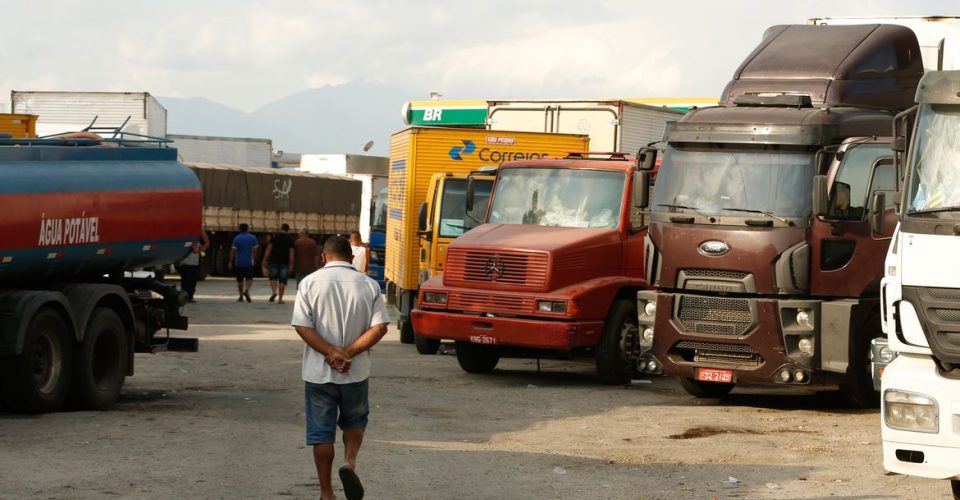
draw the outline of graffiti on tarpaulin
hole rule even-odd
[[[292,188],[292,179],[278,179],[280,178],[274,180],[273,195],[275,200],[289,200],[290,193]]]

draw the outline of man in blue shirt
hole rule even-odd
[[[252,302],[249,292],[252,285],[254,273],[256,252],[259,247],[259,243],[256,237],[248,232],[249,226],[245,223],[241,223],[239,226],[240,233],[234,238],[230,253],[228,268],[232,268],[235,272],[239,296],[237,302],[243,302],[244,298],[247,302]]]

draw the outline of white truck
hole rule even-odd
[[[303,154],[300,158],[300,165],[299,170],[310,173],[338,175],[361,181],[362,183],[359,231],[364,242],[370,242],[371,216],[378,197],[383,188],[387,188],[389,158],[369,155],[345,154]]]
[[[666,123],[678,120],[685,112],[669,107],[641,104],[625,100],[583,101],[506,100],[502,101],[488,101],[487,128],[491,130],[563,133],[589,135],[591,149],[596,151],[636,153],[639,148],[660,140]]]
[[[245,167],[271,168],[273,160],[273,147],[271,139],[259,138],[248,138],[175,134],[168,134],[166,137],[174,141],[173,146],[177,148],[179,161],[191,163],[207,163],[235,165]]]
[[[37,135],[42,136],[82,130],[93,124],[95,128],[119,128],[124,132],[157,137],[165,137],[167,132],[167,111],[149,92],[80,92],[58,91],[15,91],[11,92],[11,109],[13,113],[40,115],[36,124]]]

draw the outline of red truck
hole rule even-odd
[[[911,30],[899,26],[874,24],[850,26],[775,26],[767,30],[761,43],[744,61],[724,91],[720,106],[694,110],[665,131],[666,147],[652,205],[646,271],[658,290],[637,293],[642,337],[653,339],[639,366],[645,371],[679,377],[685,390],[698,397],[721,397],[741,383],[787,386],[839,385],[850,401],[863,407],[879,402],[872,382],[869,357],[871,340],[881,335],[879,285],[895,219],[893,203],[903,175],[894,168],[889,141],[894,115],[910,107],[923,71],[917,39]]]
[[[636,292],[649,288],[643,269],[646,229],[644,209],[649,198],[650,172],[637,170],[637,162],[617,153],[572,153],[563,159],[505,162],[498,171],[484,223],[454,240],[448,248],[443,275],[427,281],[420,287],[418,307],[411,313],[415,331],[429,338],[455,340],[458,363],[468,373],[492,372],[501,356],[574,358],[593,356],[600,378],[607,383],[624,383],[633,375],[640,348],[637,325]]]

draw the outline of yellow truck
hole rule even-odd
[[[571,151],[585,151],[589,149],[589,138],[585,135],[501,131],[455,128],[411,127],[392,134],[388,186],[386,241],[386,262],[387,298],[400,312],[399,326],[402,343],[415,343],[416,336],[408,314],[415,307],[419,285],[427,279],[442,272],[442,264],[446,245],[460,234],[482,221],[486,206],[483,185],[483,176],[475,177],[478,183],[474,214],[465,211],[464,194],[468,175],[485,167],[497,167],[505,161],[544,158],[561,158]],[[418,350],[425,353],[436,350],[436,345],[422,338]],[[426,206],[428,193],[433,201]]]
[[[10,138],[29,138],[36,137],[36,124],[38,117],[37,115],[25,114],[0,113],[0,134],[10,134]]]

